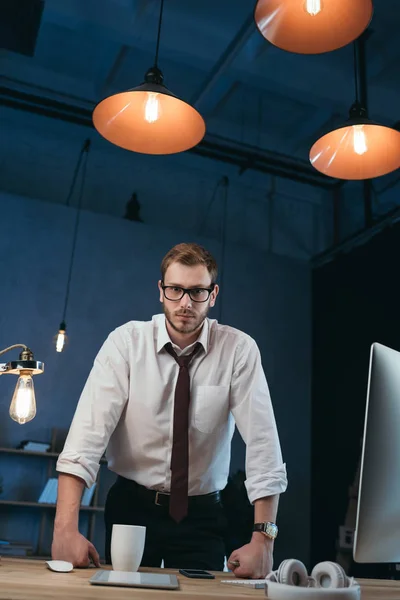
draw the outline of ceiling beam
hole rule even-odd
[[[86,31],[97,27],[97,31],[102,30],[108,33],[105,37],[112,39],[120,43],[124,43],[134,39],[134,33],[132,26],[137,16],[140,5],[142,0],[138,0],[135,4],[138,8],[135,10],[132,4],[124,6],[112,0],[85,0],[83,3],[82,0],[46,0],[43,21],[56,24],[62,27],[68,27],[72,29],[78,29],[84,26]]]
[[[235,83],[252,86],[266,93],[276,94],[278,89],[281,95],[318,108],[323,104],[326,109],[342,113],[345,119],[353,99],[353,68],[332,68],[322,56],[305,58],[283,52],[269,44],[259,33],[254,23],[253,15],[249,15],[236,35],[209,72],[201,86],[192,99],[199,104],[200,112],[208,113],[217,105]],[[54,19],[61,25],[67,21],[83,23],[88,32],[95,31],[97,36],[102,35],[108,40],[116,40],[131,47],[150,48],[150,35],[134,34],[131,29],[135,11],[110,0],[88,0],[84,3],[80,0],[46,0],[45,16],[50,23]],[[397,92],[370,81],[369,90],[371,105],[371,118],[385,122],[398,120],[398,101]],[[179,61],[182,66],[193,68],[194,53],[188,47],[179,53]],[[165,67],[167,71],[168,56],[172,56],[177,47],[165,48]],[[259,55],[264,46],[268,52]],[[94,87],[94,96],[98,98]],[[51,78],[56,75],[52,71]]]
[[[255,26],[253,12],[246,19],[241,28],[228,45],[207,76],[200,87],[191,99],[191,104],[206,114],[210,113],[220,100],[229,90],[232,84],[231,79],[221,79],[221,78],[242,50],[245,44],[254,33]]]
[[[350,252],[354,247],[362,245],[381,232],[385,229],[392,226],[400,220],[400,211],[399,207],[396,207],[383,215],[378,217],[374,222],[374,223],[351,235],[344,240],[339,244],[332,247],[314,256],[311,262],[314,269],[315,268],[320,267],[339,256]]]
[[[96,87],[99,92],[99,97],[103,97],[112,86],[128,54],[130,47],[126,44],[121,44],[112,58],[111,64],[108,67],[103,75],[102,80]],[[141,27],[143,27],[143,23],[148,12],[146,12],[151,2],[150,0],[138,0],[136,3],[136,8],[133,16],[132,31],[140,30]]]
[[[235,84],[249,85],[265,92],[275,93],[278,89],[280,94],[318,108],[317,129],[319,123],[323,124],[330,118],[325,119],[326,113],[343,113],[343,119],[347,118],[349,109],[353,101],[353,68],[347,72],[329,67],[329,73],[323,59],[313,58],[309,71],[304,70],[304,58],[284,53],[267,42],[261,35],[255,25],[252,12],[208,74],[201,87],[192,98],[192,103],[205,114],[213,113]],[[373,83],[373,79],[384,67],[381,57],[388,59],[384,51],[379,59],[372,58],[368,88],[371,93],[372,114],[377,119],[385,119],[390,122],[398,119],[398,105],[396,92]],[[266,58],[259,59],[265,48],[268,52]]]

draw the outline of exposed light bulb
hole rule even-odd
[[[68,341],[68,337],[66,333],[66,324],[64,320],[60,323],[59,328],[59,330],[57,334],[54,338],[53,340],[55,344],[57,353],[61,353],[64,350],[66,345]]]
[[[361,156],[361,155],[365,154],[368,150],[365,132],[363,125],[353,125],[353,144],[355,153]]]
[[[58,352],[62,352],[65,346],[67,337],[65,331],[64,331],[60,329],[56,337],[56,351]]]
[[[322,4],[321,0],[306,0],[305,7],[306,12],[308,12],[311,16],[315,16],[319,13],[321,12],[322,8],[321,4]]]
[[[146,96],[145,105],[145,120],[149,123],[154,123],[160,118],[161,110],[160,102],[159,98],[159,94],[154,92],[147,92]]]
[[[33,381],[29,372],[20,371],[22,372],[17,382],[9,410],[10,417],[21,425],[32,420],[36,414],[36,405]]]

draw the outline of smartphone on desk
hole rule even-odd
[[[214,579],[216,575],[214,575],[209,572],[205,570],[197,569],[179,569],[179,573],[187,577],[192,578],[210,579]]]

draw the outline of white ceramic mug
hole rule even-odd
[[[140,565],[143,555],[145,543],[146,531],[146,527],[140,526],[118,524],[114,524],[112,529],[111,546],[111,559],[113,570],[136,572]]]

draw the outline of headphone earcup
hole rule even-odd
[[[280,565],[278,570],[277,579],[279,583],[289,585],[303,587],[307,586],[308,582],[308,575],[307,570],[304,564],[300,561],[293,559],[288,559],[283,561]]]
[[[311,578],[315,580],[317,587],[324,588],[343,588],[348,586],[347,582],[348,579],[344,570],[339,564],[329,561],[323,562],[316,565],[312,571]]]

